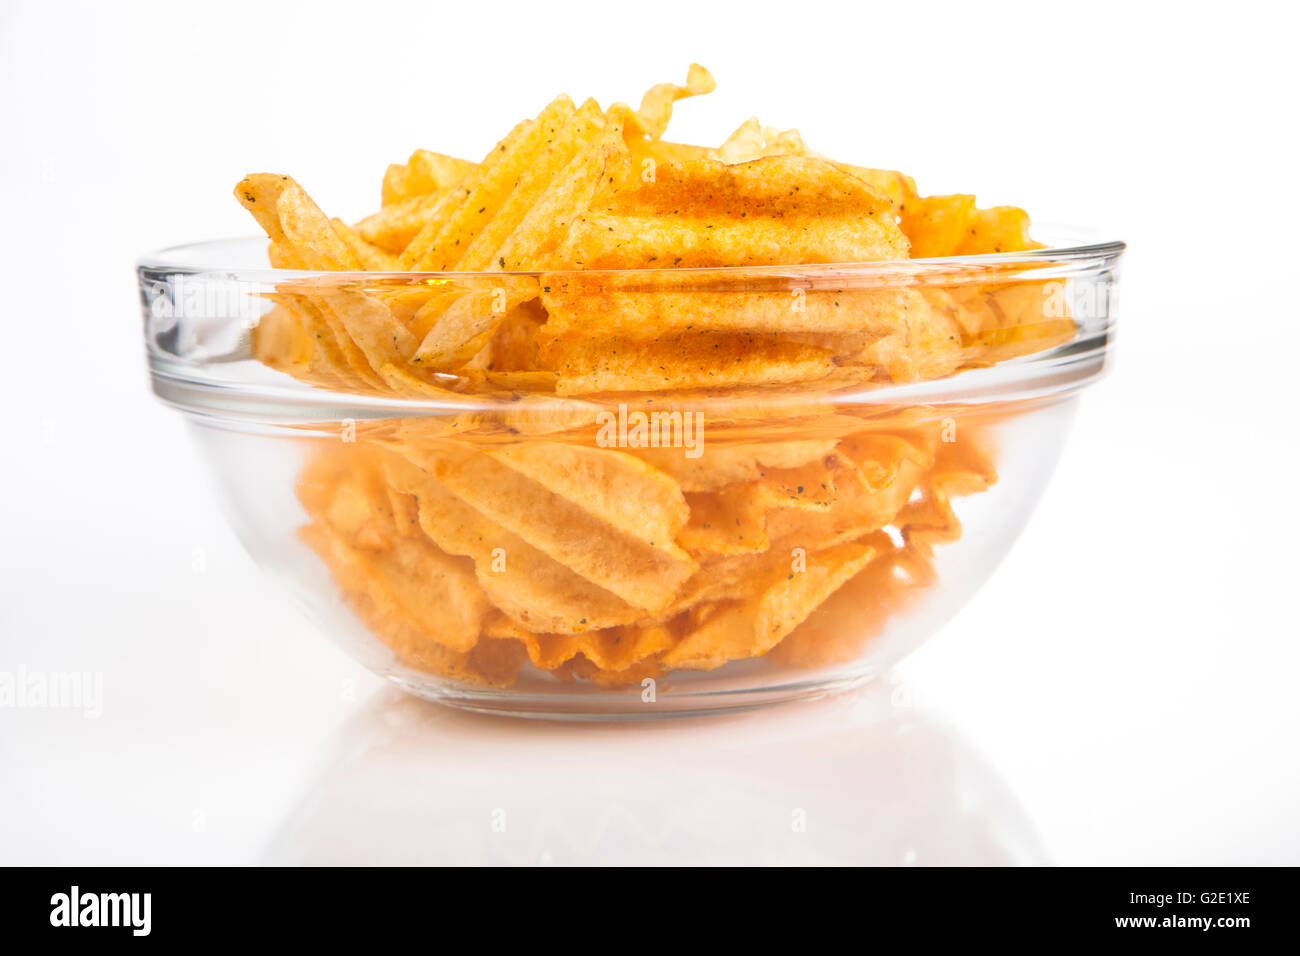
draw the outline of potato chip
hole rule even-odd
[[[403,270],[410,270],[429,250],[452,215],[461,208],[466,197],[483,183],[506,156],[517,149],[519,141],[536,128],[536,121],[531,119],[520,122],[502,139],[466,177],[452,189],[442,193],[436,206],[429,211],[424,225],[403,251],[398,264]]]
[[[755,118],[750,118],[733,132],[717,151],[715,158],[729,165],[744,163],[767,157],[787,155],[798,156],[817,156],[804,143],[798,131],[793,129],[783,131],[764,126]]]
[[[866,544],[847,544],[810,558],[805,570],[790,572],[772,584],[756,599],[702,606],[696,613],[699,621],[687,635],[660,659],[665,667],[704,670],[714,669],[730,661],[761,656],[773,648],[834,592],[867,564],[875,554],[875,548]]]
[[[391,363],[406,364],[417,348],[418,343],[408,329],[395,319],[385,303],[373,296],[350,292],[327,292],[319,297],[328,316],[335,317],[371,368],[378,370]]]
[[[581,576],[639,608],[654,612],[668,605],[682,582],[694,571],[694,562],[670,540],[647,541],[627,534],[555,492],[468,446],[446,442],[435,448],[404,448],[404,453],[442,485],[485,516]]]
[[[775,509],[786,508],[807,511],[826,511],[832,507],[837,497],[836,470],[828,461],[820,460],[798,468],[765,470],[754,480],[723,487],[710,494],[695,493],[689,497],[690,521],[678,537],[679,543],[691,553],[742,554],[767,550],[771,546],[766,531],[767,514]]]
[[[394,609],[395,605],[387,600],[383,587],[376,585],[374,577],[365,573],[354,561],[355,550],[320,523],[306,525],[300,532],[302,538],[330,569],[339,588],[354,611],[371,632],[379,636],[400,661],[418,669],[450,677],[462,678],[469,677],[468,654],[454,651],[420,630]]]
[[[462,367],[479,354],[508,314],[537,296],[537,281],[530,277],[504,277],[492,288],[466,290],[454,295],[431,300],[421,312],[420,319],[432,323],[413,357],[425,368],[438,370]]]
[[[401,446],[401,452],[384,456],[385,473],[394,486],[418,498],[421,526],[444,551],[473,558],[479,583],[493,604],[523,627],[540,632],[576,633],[638,621],[645,613],[568,569],[456,496],[406,457],[409,448]]]
[[[796,468],[830,455],[837,443],[833,440],[794,439],[767,443],[726,445],[711,447],[707,458],[689,459],[676,450],[642,448],[636,454],[676,480],[683,492],[709,492],[761,477],[767,470]]]
[[[340,220],[332,219],[330,223],[336,233],[361,264],[364,269],[374,271],[397,271],[397,258],[391,252],[361,236]]]
[[[499,324],[486,347],[486,369],[492,372],[551,375],[541,369],[538,357],[539,333],[548,316],[537,298],[522,303],[515,308],[509,309]]]
[[[510,445],[486,452],[493,458],[622,532],[645,541],[652,546],[675,540],[690,515],[678,483],[635,456],[623,451],[585,447],[572,443],[534,441]]]
[[[399,257],[405,251],[417,234],[429,224],[449,200],[447,192],[412,196],[385,206],[379,211],[358,222],[354,230],[366,241]],[[401,266],[400,257],[396,265]]]
[[[633,166],[622,134],[628,119],[627,112],[616,107],[608,112],[602,130],[588,148],[574,157],[526,215],[499,251],[497,261],[502,269],[542,269],[555,265],[559,248],[567,237],[574,221],[587,210],[602,189],[627,180]]]
[[[310,334],[294,310],[283,304],[277,304],[263,316],[251,332],[252,348],[260,361],[272,368],[325,387],[335,387],[341,380],[334,371],[335,363],[319,360]]]
[[[477,271],[507,267],[501,250],[528,213],[535,207],[580,154],[593,146],[605,124],[604,116],[595,100],[588,100],[556,131],[549,137],[542,153],[522,174],[497,212],[455,261],[455,269],[463,271]]]
[[[439,272],[453,269],[480,233],[508,200],[516,185],[540,159],[575,113],[570,98],[562,96],[553,101],[534,121],[518,131],[518,135],[499,145],[500,158],[491,165],[485,163],[461,185],[464,194],[457,207],[418,253],[412,264],[414,270]],[[411,245],[421,243],[419,236]]]
[[[266,230],[273,243],[282,246],[297,264],[295,268],[330,270],[361,269],[362,264],[336,232],[328,218],[291,177],[268,174],[256,174],[247,177],[236,186],[235,195]]]
[[[976,207],[974,195],[950,195],[909,198],[901,212],[903,230],[912,242],[912,258],[927,258],[1020,251],[1042,247],[1028,237],[1028,215],[1016,207],[997,207],[981,210]]]
[[[704,333],[669,336],[647,342],[629,342],[620,338],[588,339],[553,339],[540,345],[540,357],[557,375],[556,391],[563,396],[604,392],[649,391],[667,388],[722,387],[753,383],[765,385],[813,381],[830,373],[834,368],[834,354],[828,349],[792,342],[779,335]]]
[[[405,623],[409,633],[428,635],[424,642],[457,652],[468,651],[478,640],[482,620],[488,606],[474,580],[471,562],[445,554],[425,538],[399,533],[387,489],[368,460],[331,455],[318,462],[304,474],[298,497],[318,520],[309,542],[327,557],[327,563],[354,582],[362,582],[377,614]]]
[[[846,355],[859,350],[871,340],[905,329],[908,309],[916,307],[917,291],[890,289],[794,289],[756,273],[750,283],[735,282],[731,291],[712,291],[710,272],[693,272],[623,278],[598,274],[584,276],[578,273],[543,274],[541,302],[548,317],[543,331],[555,337],[607,337],[613,335],[635,340],[661,337],[666,332],[725,332],[782,333],[787,340],[819,344],[807,335],[840,335],[861,337],[821,340]]]
[[[898,171],[863,167],[848,164],[836,163],[841,167],[888,196],[900,214],[905,208],[907,203],[917,196],[916,186],[912,178]],[[916,258],[916,253],[913,249],[911,255]]]
[[[382,205],[386,207],[417,198],[441,195],[453,189],[477,169],[475,163],[422,149],[417,149],[406,164],[392,164],[385,173],[382,191]]]
[[[572,675],[604,689],[617,690],[633,686],[643,686],[646,679],[660,678],[663,674],[663,669],[656,655],[651,655],[625,669],[614,671],[601,669],[580,654],[566,665]]]
[[[711,93],[716,87],[716,82],[708,70],[694,62],[689,68],[686,84],[682,86],[666,83],[656,85],[646,92],[635,115],[638,132],[651,139],[659,139],[664,133],[671,118],[675,103],[684,98]]]
[[[711,159],[661,164],[653,181],[613,191],[606,202],[574,220],[558,257],[557,268],[585,269],[682,268],[861,261],[907,257],[907,239],[900,230],[889,197],[825,160],[796,156],[774,156],[732,166]]]
[[[801,669],[822,667],[846,662],[860,655],[865,644],[878,636],[892,620],[902,616],[936,578],[928,560],[906,549],[891,549],[888,537],[881,535],[875,541],[883,553],[837,590],[773,649],[769,656],[778,666]]]
[[[600,670],[623,671],[676,644],[677,638],[667,627],[660,625],[620,627],[577,634],[539,634],[523,629],[504,618],[493,624],[492,632],[500,637],[516,640],[523,646],[531,663],[540,670],[552,671],[570,662],[580,655]]]
[[[1029,217],[1025,211],[1015,207],[1004,206],[975,210],[969,221],[966,234],[957,245],[954,255],[971,255],[1020,251],[1043,247],[1029,237]]]
[[[867,346],[855,360],[876,367],[889,382],[908,382],[946,377],[958,369],[970,356],[964,346],[962,330],[948,312],[932,307],[929,300],[918,291],[905,298],[905,305],[897,315],[899,319],[897,327]]]

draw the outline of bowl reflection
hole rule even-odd
[[[326,768],[276,834],[264,860],[270,864],[633,865],[819,864],[878,865],[1031,865],[1046,861],[1027,816],[1009,789],[962,739],[932,716],[910,705],[906,687],[889,678],[833,699],[744,714],[643,723],[548,723],[466,714],[387,689],[376,695],[334,741]]]

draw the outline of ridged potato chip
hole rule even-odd
[[[887,196],[833,164],[820,159],[788,155],[767,157],[735,165],[707,159],[661,164],[652,182],[638,182],[620,190],[615,184],[593,204],[593,211],[575,219],[555,264],[557,268],[602,270],[607,269],[684,268],[863,261],[907,258],[908,246]]]
[[[409,200],[429,196],[441,196],[458,186],[476,167],[475,163],[418,148],[405,164],[391,164],[384,176],[381,196],[382,206],[387,207]]]

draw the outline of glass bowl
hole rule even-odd
[[[492,274],[300,272],[268,268],[263,239],[231,240],[166,249],[138,265],[153,391],[185,415],[233,527],[255,561],[298,599],[323,630],[366,666],[419,696],[470,709],[542,717],[649,717],[731,710],[823,695],[876,677],[936,631],[986,580],[1025,524],[1059,456],[1079,394],[1105,367],[1122,243],[1063,240],[1048,248],[999,255],[787,267]]]

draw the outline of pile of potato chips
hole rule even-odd
[[[773,651],[783,665],[816,666],[850,659],[862,642],[932,580],[932,546],[961,534],[950,500],[985,489],[997,479],[980,428],[973,420],[927,419],[911,408],[870,420],[841,416],[821,423],[823,437],[807,438],[793,421],[781,430],[723,442],[691,460],[674,448],[630,450],[594,446],[569,435],[510,441],[446,435],[426,419],[391,420],[359,427],[355,440],[322,447],[300,478],[299,496],[312,519],[302,535],[325,560],[354,609],[407,666],[462,680],[507,686],[525,663],[564,679],[585,678],[603,686],[631,685],[676,669],[706,670]]]
[[[302,536],[324,560],[354,610],[406,666],[464,681],[509,686],[524,668],[616,688],[676,670],[705,670],[759,656],[793,668],[843,661],[933,580],[932,546],[961,535],[950,499],[984,490],[996,480],[990,431],[973,411],[847,403],[842,395],[887,384],[931,379],[1061,344],[1075,335],[1073,320],[1044,309],[1043,286],[987,259],[941,270],[943,282],[893,281],[850,264],[1032,250],[1026,214],[1015,208],[978,209],[970,196],[921,197],[907,175],[833,162],[807,149],[797,133],[746,122],[717,149],[663,140],[675,101],[713,90],[708,71],[693,65],[684,85],[656,85],[635,109],[559,98],[516,127],[477,164],[421,150],[384,175],[381,210],[351,226],[326,216],[291,178],[265,173],[244,178],[235,193],[268,233],[272,265],[288,270],[253,336],[259,360],[312,385],[342,391],[447,401],[448,413],[367,422],[321,448],[299,479],[299,497],[311,519]]]

